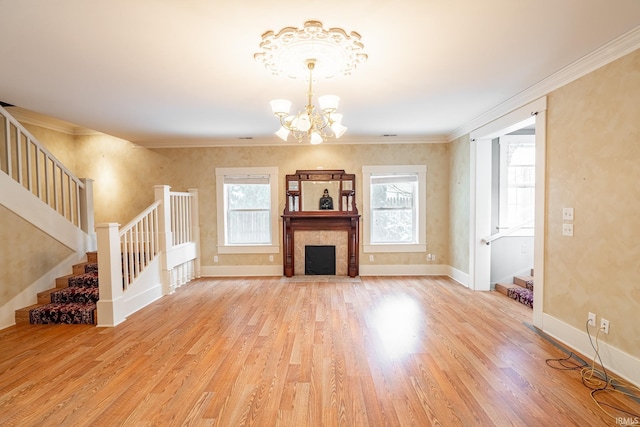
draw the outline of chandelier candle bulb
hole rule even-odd
[[[339,97],[335,95],[325,95],[318,98],[318,99],[321,110],[327,112],[333,112],[337,110],[339,102]]]
[[[270,102],[271,107],[274,115],[278,116],[282,115],[283,116],[289,114],[291,107],[292,103],[290,101],[282,99],[275,99]]]
[[[308,71],[308,82],[307,103],[303,111],[289,117],[292,102],[282,99],[271,100],[272,113],[279,119],[281,127],[275,134],[284,141],[291,135],[300,142],[307,141],[313,144],[319,144],[331,137],[340,138],[348,129],[341,123],[343,115],[336,113],[340,99],[337,95],[325,95],[318,98],[319,110],[312,104],[313,93],[314,71],[318,72],[316,77],[331,78],[350,75],[357,65],[366,61],[368,57],[363,51],[364,46],[360,41],[360,35],[355,32],[348,33],[340,28],[324,29],[320,21],[306,21],[303,28],[287,27],[276,33],[268,31],[262,35],[261,52],[254,54],[254,59],[263,65],[275,75],[285,75],[294,79],[302,79]]]

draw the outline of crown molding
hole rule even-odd
[[[75,136],[82,135],[91,135],[100,134],[99,132],[48,116],[19,107],[6,107],[6,109],[15,119],[24,124],[30,124],[62,133]]]
[[[300,143],[294,140],[285,142],[275,137],[258,137],[260,138],[214,139],[196,139],[149,141],[145,141],[133,142],[137,146],[150,149],[173,148],[191,148],[224,147],[279,146],[309,146],[312,144],[306,143]],[[369,145],[376,144],[423,144],[446,143],[448,142],[445,135],[431,136],[352,136],[345,136],[339,140],[330,140],[326,141],[321,145],[356,145],[365,144]]]
[[[452,141],[520,107],[547,95],[551,92],[612,62],[640,48],[640,25],[630,31],[597,49],[583,57],[500,104],[483,114],[461,126],[447,136],[447,141]]]

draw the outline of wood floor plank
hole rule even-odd
[[[494,292],[474,292],[445,277],[369,277],[350,279],[296,280],[277,277],[198,279],[134,314],[115,329],[81,325],[20,325],[0,331],[0,426],[231,426],[324,426],[615,425],[595,404],[577,372],[552,369],[544,361],[564,357],[568,354],[526,324],[533,317],[530,309]],[[635,414],[640,413],[640,404],[624,396],[602,395],[602,399]]]

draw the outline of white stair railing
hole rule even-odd
[[[196,277],[200,277],[199,246],[198,195],[197,189],[186,192],[169,192],[170,187],[165,185],[154,186],[156,201],[122,228],[113,223],[96,225],[100,266],[99,273],[100,299],[97,305],[99,326],[114,326],[124,321],[128,315],[138,310],[156,299],[174,292],[176,288]]]
[[[532,218],[498,233],[486,237],[481,239],[481,242],[487,245],[494,241],[507,236],[511,235],[516,232],[523,228],[528,227],[533,227],[535,220]]]
[[[156,257],[159,251],[158,238],[159,225],[158,224],[158,209],[162,202],[156,201],[135,218],[128,224],[120,229],[119,233],[120,241],[123,278],[123,291],[126,291],[131,285]]]
[[[74,225],[88,234],[93,234],[93,204],[91,187],[86,185],[86,181],[77,177],[70,171],[52,154],[4,108],[0,106],[0,169],[6,174]]]

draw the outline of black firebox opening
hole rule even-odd
[[[305,248],[305,275],[336,275],[336,269],[335,246],[325,245],[307,245]]]

